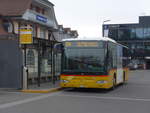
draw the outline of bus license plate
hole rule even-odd
[[[84,88],[85,86],[84,85],[80,85],[80,88]]]

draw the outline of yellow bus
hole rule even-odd
[[[74,88],[102,88],[106,89],[113,88],[118,84],[126,82],[128,79],[128,73],[129,69],[128,69],[127,65],[129,61],[127,54],[128,52],[128,48],[107,37],[100,37],[102,38],[80,39],[82,38],[73,39],[69,39],[63,40],[62,62],[61,69],[61,73],[60,77],[61,81],[61,87]]]

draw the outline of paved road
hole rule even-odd
[[[127,84],[119,86],[113,91],[98,90],[92,89],[93,90],[85,89],[83,90],[79,89],[73,90],[75,89],[69,89],[54,93],[48,94],[27,94],[15,92],[1,92],[0,90],[0,113],[150,113],[150,70],[148,71],[135,71],[130,73],[130,79]]]

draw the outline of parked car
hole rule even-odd
[[[130,63],[128,66],[130,70],[134,70],[138,69],[138,64],[134,63]]]

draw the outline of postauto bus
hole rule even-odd
[[[109,38],[103,37],[99,38],[83,39],[80,38],[74,39],[69,39],[63,40],[62,61],[62,66],[60,78],[61,80],[61,87],[82,88],[104,88],[106,89],[113,88],[118,84],[126,82],[128,79],[128,70],[127,65],[129,61],[127,55],[123,55],[128,53],[128,48],[124,46]]]

